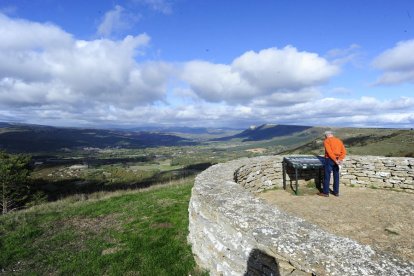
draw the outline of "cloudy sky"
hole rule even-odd
[[[120,0],[0,0],[0,121],[66,126],[86,126],[90,127],[164,125],[204,127],[209,126],[246,127],[253,124],[269,123],[326,126],[388,127],[414,127],[414,0],[388,0],[315,0]]]

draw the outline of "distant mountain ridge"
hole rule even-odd
[[[243,139],[243,141],[255,141],[268,140],[276,137],[292,135],[292,134],[306,130],[312,128],[311,126],[286,125],[285,125],[264,124],[257,127],[253,126],[236,135],[214,139],[216,141],[226,141],[239,138]]]
[[[11,125],[11,124],[3,122],[0,122],[0,128],[6,127],[10,127]]]
[[[217,134],[224,133],[229,130],[235,130],[237,129],[229,128],[218,128],[196,127],[184,127],[176,126],[178,127],[171,126],[167,127],[159,126],[161,127],[151,126],[149,127],[139,127],[127,129],[127,130],[134,131],[146,131],[155,132],[168,133],[189,134],[210,134],[212,133]]]
[[[86,148],[139,148],[163,146],[171,146],[194,145],[201,141],[206,141],[210,138],[200,140],[199,137],[206,137],[205,134],[214,134],[220,138],[213,138],[209,141],[230,141],[233,139],[242,139],[243,142],[248,141],[255,141],[268,140],[276,137],[287,136],[312,128],[308,126],[284,125],[278,125],[264,124],[257,127],[251,127],[234,135],[228,136],[223,136],[237,130],[233,129],[229,132],[230,128],[209,128],[199,127],[195,128],[187,127],[139,127],[128,129],[104,129],[57,127],[40,125],[19,124],[0,122],[0,149],[15,152],[36,152],[70,150]],[[180,134],[193,134],[188,137],[183,136]]]
[[[187,139],[170,134],[146,132],[139,132],[116,130],[72,128],[66,128],[46,126],[14,124],[2,127],[0,133],[0,149],[16,152],[58,151],[64,149],[80,149],[89,147],[92,148],[138,148],[164,146],[191,145],[193,142]]]
[[[181,137],[180,134],[189,133],[196,135],[202,135],[208,133],[212,133],[225,135],[226,131],[220,128],[214,129],[205,128],[175,127],[157,127],[143,128],[137,127],[132,130],[118,129],[101,129],[57,127],[40,125],[20,124],[13,124],[0,122],[0,149],[15,152],[35,152],[69,150],[88,148],[139,148],[165,146],[194,145],[197,140]],[[286,136],[305,130],[312,127],[306,126],[284,125],[276,125],[264,124],[257,127],[251,127],[235,135],[211,139],[214,141],[229,141],[233,139],[241,138],[244,141],[255,141],[268,140],[275,137]],[[141,131],[146,128],[148,131]]]
[[[102,129],[57,127],[16,123],[0,122],[0,150],[5,150],[12,153],[30,153],[46,155],[58,152],[66,152],[76,150],[88,150],[110,148],[140,149],[149,147],[194,146],[204,145],[208,147],[231,148],[242,151],[250,147],[268,147],[274,154],[321,154],[323,150],[323,134],[325,130],[334,130],[336,136],[343,140],[349,154],[364,155],[399,156],[414,157],[414,130],[410,129],[346,128],[318,127],[291,125],[283,125],[265,124],[238,131],[234,129],[216,128],[167,127],[155,128],[151,131],[135,131],[123,129]]]

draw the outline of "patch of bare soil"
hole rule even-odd
[[[414,194],[379,189],[346,187],[341,185],[339,198],[334,196],[322,197],[315,194],[306,194],[298,196],[283,190],[272,190],[257,195],[282,210],[292,215],[303,218],[308,221],[335,235],[347,237],[372,247],[395,255],[405,260],[414,261]]]

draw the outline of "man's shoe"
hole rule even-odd
[[[339,197],[339,194],[337,192],[336,194],[334,193],[332,194],[336,197]]]
[[[318,193],[317,194],[317,195],[325,197],[329,197],[329,194],[325,194],[325,193],[320,192]]]

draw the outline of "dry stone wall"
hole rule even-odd
[[[341,175],[341,183],[345,184],[378,187],[401,189],[414,191],[414,158],[392,157],[364,156],[352,156],[345,161]]]
[[[341,179],[340,183],[346,185],[371,187],[382,188],[390,188],[404,190],[414,192],[414,158],[398,157],[364,156],[348,156],[343,165],[341,171]],[[260,192],[268,189],[279,188],[283,188],[282,169],[283,156],[273,156],[275,157],[265,159],[255,162],[249,162],[245,165],[237,169],[235,173],[235,180],[249,191],[254,192]],[[319,182],[318,170],[299,170],[299,184],[309,181]],[[294,175],[292,170],[288,170],[286,177],[288,186],[294,179]],[[323,177],[323,170],[321,170],[321,177]]]
[[[374,251],[370,246],[360,244],[350,239],[336,236],[326,232],[302,219],[291,216],[255,197],[251,191],[255,191],[250,183],[262,183],[255,186],[257,190],[280,186],[281,166],[282,157],[278,156],[238,159],[237,160],[213,166],[197,176],[189,205],[189,241],[198,264],[212,275],[414,275],[414,263],[404,262],[383,252]],[[361,167],[350,160],[358,160],[349,158],[349,170]],[[235,182],[235,178],[243,181],[246,188]],[[394,177],[390,172],[389,178]]]

